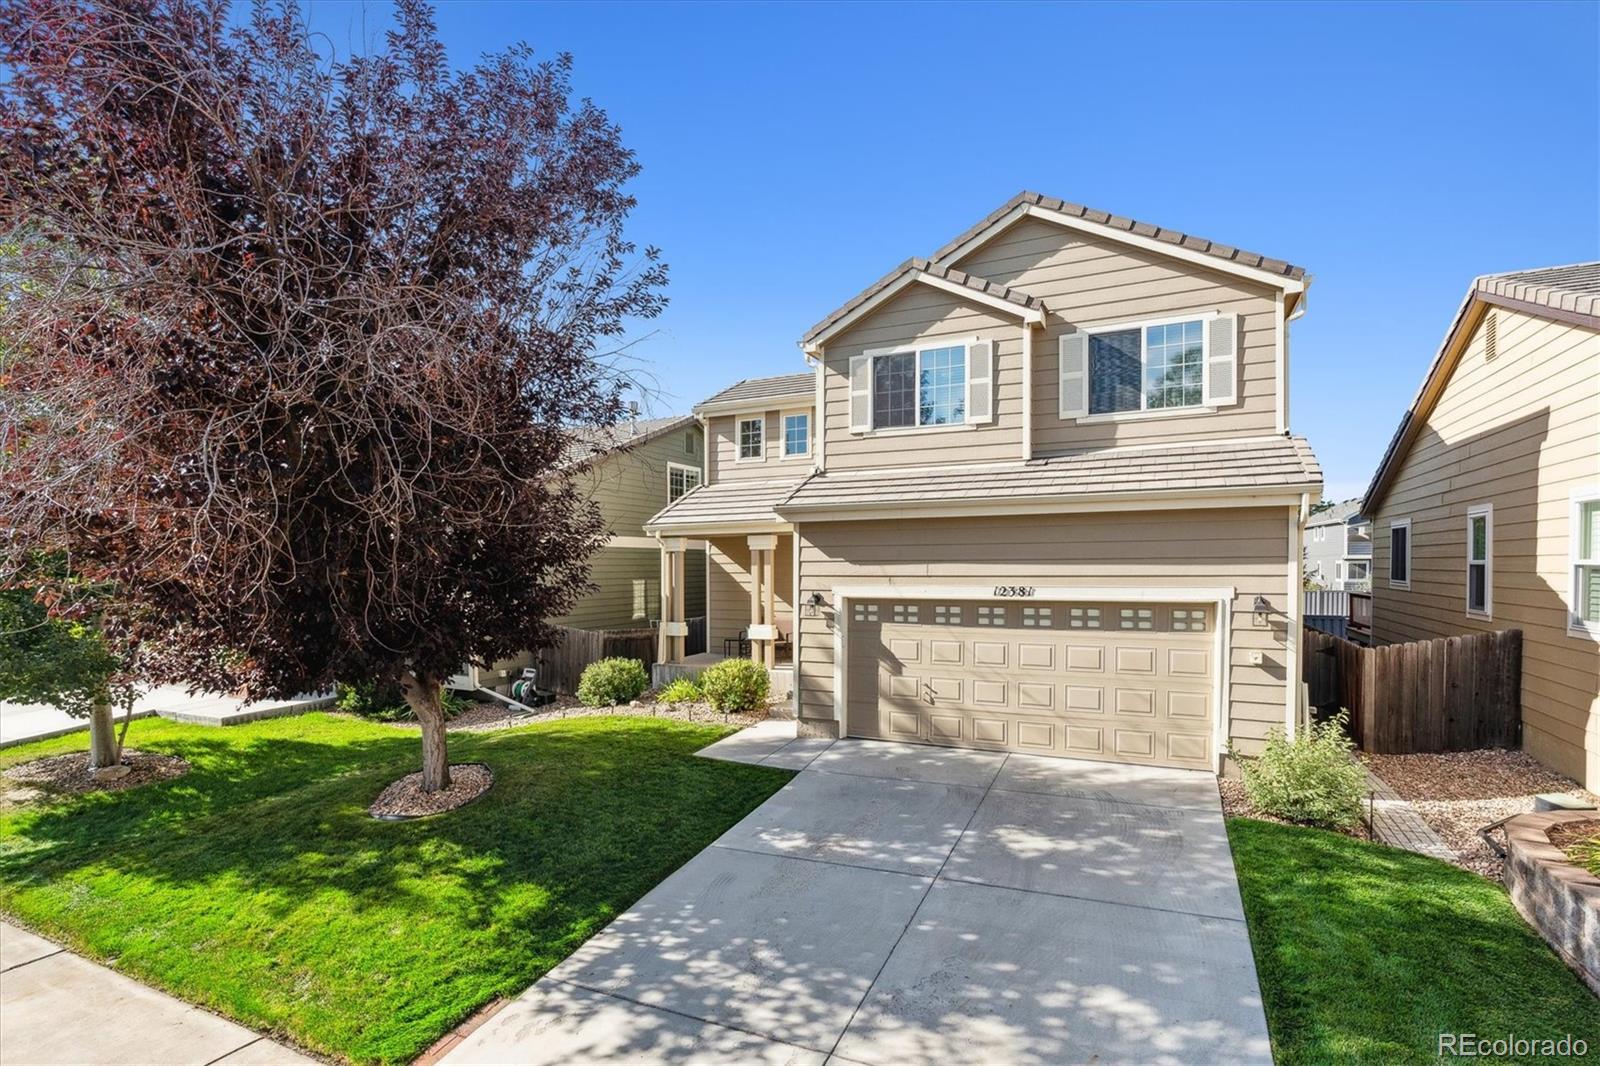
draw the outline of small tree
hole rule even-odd
[[[135,692],[118,657],[109,648],[94,617],[92,601],[81,595],[68,602],[57,602],[54,613],[45,605],[49,590],[67,586],[61,567],[51,567],[39,576],[50,580],[35,587],[0,586],[0,699],[52,705],[73,716],[89,719],[91,740],[88,763],[91,772],[119,764]],[[114,728],[113,707],[120,702],[127,709],[120,734]]]
[[[398,683],[422,728],[424,790],[450,784],[440,683],[464,661],[490,662],[549,639],[545,619],[567,611],[588,587],[587,558],[606,538],[597,510],[557,476],[577,425],[615,423],[624,384],[600,348],[630,321],[659,313],[666,273],[653,248],[637,254],[622,232],[634,201],[621,188],[639,169],[614,125],[589,101],[570,101],[568,57],[537,64],[521,44],[460,74],[450,72],[428,8],[418,0],[398,3],[398,28],[373,55],[327,60],[291,3],[232,25],[224,0],[0,0],[0,238],[17,242],[0,302],[0,577],[41,546],[66,552],[91,579],[115,582],[119,603],[105,614],[116,652],[140,648],[149,679],[278,696],[364,679]]]

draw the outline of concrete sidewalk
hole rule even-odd
[[[0,922],[0,1066],[101,1066],[146,1063],[234,1066],[291,1066],[315,1061],[249,1030],[141,984],[128,977],[69,952],[55,944],[9,923]]]
[[[231,725],[265,718],[296,714],[329,705],[334,701],[331,695],[304,695],[285,700],[266,700],[247,703],[235,697],[206,693],[190,694],[182,686],[163,686],[151,690],[135,699],[134,718],[157,715],[180,722],[207,725]],[[88,720],[73,717],[52,706],[36,704],[22,704],[0,701],[0,748],[88,729]],[[120,710],[116,718],[120,726]]]

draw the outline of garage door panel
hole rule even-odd
[[[1211,769],[1216,750],[1212,736],[1215,666],[1214,611],[1181,605],[948,603],[900,604],[878,601],[879,624],[852,625],[847,666],[848,732],[855,735],[1148,764]]]

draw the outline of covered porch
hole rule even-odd
[[[791,528],[770,532],[733,534],[706,529],[675,536],[660,536],[662,613],[657,658],[659,663],[704,666],[728,657],[747,657],[773,671],[792,662],[794,629],[794,536]],[[686,613],[685,555],[691,543],[706,545],[706,652],[693,656],[686,655],[687,620]]]

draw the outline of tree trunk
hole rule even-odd
[[[120,763],[124,752],[126,735],[130,726],[135,702],[135,696],[130,692],[126,698],[126,703],[121,724],[117,732],[115,744],[115,760]]]
[[[422,743],[422,788],[425,793],[432,793],[451,785],[449,770],[444,710],[442,705],[440,682],[435,679],[406,672],[402,677],[402,688],[408,705],[421,727]]]
[[[119,761],[117,739],[115,731],[113,708],[109,700],[103,697],[96,700],[90,713],[90,737],[89,770],[99,770],[117,765]]]

